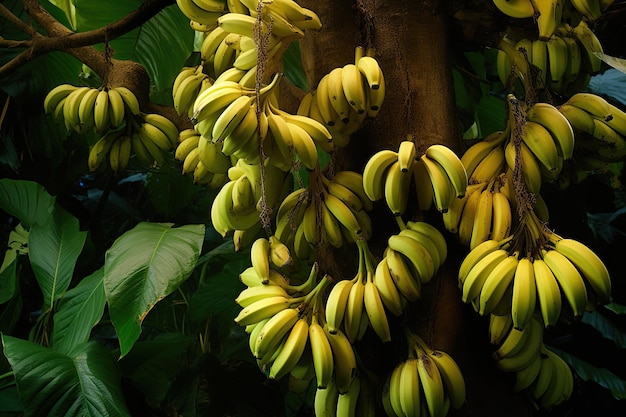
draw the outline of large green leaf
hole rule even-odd
[[[28,341],[3,335],[2,340],[4,348],[4,353],[10,364],[14,373],[25,416],[42,417],[75,416],[104,417],[130,416],[120,386],[120,374],[118,366],[109,351],[97,342],[89,342],[80,346],[68,355],[64,354]]]
[[[201,251],[204,237],[205,225],[188,225],[175,228],[169,223],[148,223],[144,222],[120,236],[107,252],[105,258],[104,285],[110,316],[117,333],[120,344],[121,356],[127,354],[140,335],[142,321],[155,304],[172,292],[189,277],[195,266]]]
[[[56,300],[63,295],[69,286],[72,278],[76,262],[83,248],[87,234],[87,231],[80,231],[78,219],[56,204],[47,223],[37,223],[31,228],[29,239],[30,243],[29,256],[33,271],[43,293],[44,301],[44,307],[51,308]]]
[[[54,205],[55,198],[48,193],[43,186],[33,181],[6,179],[0,179],[0,208],[20,220],[20,221],[27,230],[35,223],[46,223]]]
[[[52,4],[59,8],[62,12],[63,11],[70,25],[71,29],[76,29],[76,10],[72,0],[49,0]]]
[[[594,366],[589,363],[558,349],[551,346],[545,346],[556,353],[564,359],[584,381],[592,381],[609,390],[614,397],[621,400],[626,400],[626,381],[621,378],[611,371],[605,368],[599,368]]]
[[[140,27],[129,32],[109,42],[116,59],[127,59],[139,62],[146,68],[157,93],[170,88],[175,76],[191,53],[193,49],[194,32],[189,25],[189,19],[184,16],[176,4],[165,8],[155,16]],[[84,31],[96,29],[122,18],[142,4],[140,0],[75,0],[77,31]]]
[[[64,297],[60,300],[58,308],[53,317],[52,348],[60,353],[68,353],[81,344],[88,341],[93,326],[98,323],[102,316],[106,301],[103,283],[104,269],[100,268],[92,274],[82,279],[78,285],[67,292]]]
[[[613,341],[619,348],[626,348],[626,335],[622,329],[604,315],[596,311],[591,311],[585,313],[582,317],[582,322],[583,322],[593,327],[601,333],[603,337]]]

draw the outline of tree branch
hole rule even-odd
[[[5,7],[0,4],[0,11],[7,19],[21,30],[33,35],[33,43],[28,49],[0,68],[0,77],[4,76],[37,57],[49,52],[61,50],[70,53],[89,66],[102,77],[107,70],[104,55],[100,52],[91,47],[91,45],[114,39],[140,26],[159,12],[164,8],[174,3],[174,0],[148,0],[137,9],[115,22],[103,27],[86,32],[76,33],[72,31],[58,21],[36,0],[23,0],[26,12],[47,32],[48,36],[40,36],[36,30],[22,21],[14,15]]]

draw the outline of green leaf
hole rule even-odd
[[[13,414],[14,412],[16,416],[21,416],[23,411],[16,386],[13,382],[12,384],[4,386],[0,389],[0,416],[8,416]]]
[[[174,4],[165,8],[148,21],[139,27],[111,41],[110,45],[114,52],[114,58],[122,60],[133,60],[143,65],[146,69],[154,86],[155,93],[171,88],[172,82],[182,66],[193,50],[194,32],[189,25],[189,19],[183,15],[178,6]],[[77,29],[81,31],[97,29],[122,18],[134,10],[141,6],[142,2],[137,0],[111,0],[104,2],[89,0],[75,0]]]
[[[283,56],[284,72],[286,77],[295,85],[304,91],[308,91],[308,84],[305,72],[302,67],[300,45],[298,41],[294,41],[289,44]]]
[[[185,352],[191,340],[188,336],[178,333],[159,334],[155,339],[136,343],[131,352],[120,361],[121,368],[125,377],[130,378],[133,382],[145,395],[149,403],[157,409],[165,397],[172,383],[182,366]]]
[[[11,299],[14,295],[17,289],[17,259],[14,258],[12,262],[5,267],[0,273],[0,304],[4,303]]]
[[[70,24],[72,29],[76,29],[76,10],[72,0],[49,0],[50,2],[64,12]]]
[[[23,227],[21,223],[19,223],[14,230],[9,233],[7,248],[2,264],[0,264],[0,274],[10,265],[11,265],[18,255],[28,254],[28,237],[29,233]]]
[[[45,308],[52,308],[55,301],[62,296],[69,286],[72,278],[76,262],[83,248],[87,234],[86,230],[80,232],[78,219],[57,205],[54,209],[48,223],[37,223],[30,229],[30,245],[29,256],[35,277],[43,293]]]
[[[80,281],[77,286],[68,291],[60,301],[59,306],[53,317],[52,348],[56,351],[63,353],[69,353],[77,346],[88,341],[92,329],[100,320],[104,311],[106,301],[103,283],[105,269],[101,268]]]
[[[606,317],[597,311],[591,311],[585,313],[582,317],[582,321],[596,329],[604,337],[612,341],[620,348],[626,348],[626,334],[617,326]]]
[[[53,208],[55,198],[48,193],[42,185],[32,181],[7,179],[0,179],[0,209],[4,210],[10,215],[19,219],[26,229],[30,229],[33,224],[46,222]]]
[[[108,350],[95,341],[81,345],[71,353],[67,355],[22,339],[2,335],[4,353],[10,364],[14,373],[25,416],[43,417],[47,416],[52,417],[63,416],[116,417],[131,416],[126,407],[120,384],[120,374],[118,366]]]
[[[141,333],[141,325],[145,317],[155,304],[175,290],[188,278],[195,266],[202,248],[205,225],[189,225],[173,228],[171,223],[148,223],[144,222],[120,236],[105,254],[104,287],[112,322],[117,332],[120,343],[121,356],[127,355]]]
[[[614,397],[620,400],[626,399],[626,381],[622,379],[608,369],[595,367],[587,362],[573,356],[565,352],[550,346],[546,345],[546,347],[555,352],[567,362],[584,381],[592,381],[609,390]]]

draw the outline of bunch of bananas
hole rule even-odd
[[[539,39],[546,41],[550,39],[557,28],[565,21],[574,22],[581,22],[583,17],[591,21],[599,19],[608,6],[614,1],[612,0],[553,0],[545,1],[523,0],[493,0],[493,2],[500,11],[510,17],[520,19],[533,18],[536,22],[539,35]]]
[[[309,183],[307,187],[295,189],[284,198],[279,207],[276,216],[276,235],[289,246],[293,248],[296,255],[300,260],[315,259],[315,249],[322,244],[328,244],[333,247],[339,248],[350,242],[370,239],[373,224],[367,212],[372,209],[372,202],[368,199],[363,190],[362,176],[358,173],[353,171],[341,171],[336,173],[332,179],[328,179],[322,175],[318,176],[311,172],[309,176]]]
[[[80,87],[69,84],[62,84],[53,88],[46,96],[44,100],[44,109],[47,114],[52,114],[57,123],[63,123],[68,131],[73,130],[79,133],[86,133],[93,130],[98,133],[104,134],[110,129],[116,129],[123,125],[127,117],[138,116],[140,112],[138,100],[132,91],[123,86],[94,88],[85,86]]]
[[[315,394],[314,403],[315,417],[340,417],[345,416],[349,417],[358,416],[362,416],[375,417],[377,409],[376,405],[378,401],[375,391],[375,386],[367,377],[357,374],[354,379],[347,392],[340,394],[332,380],[326,389],[317,389]]]
[[[563,317],[579,318],[596,303],[605,304],[610,301],[611,283],[607,268],[597,255],[587,246],[577,240],[562,237],[545,229],[531,210],[525,217],[523,224],[515,233],[501,241],[487,240],[477,246],[469,252],[461,264],[458,277],[463,301],[471,304],[480,315],[495,314],[511,314],[515,328],[524,329],[536,313],[540,314],[546,327],[554,326]]]
[[[397,151],[385,149],[374,154],[365,165],[363,172],[363,184],[365,192],[373,202],[384,198],[387,205],[394,216],[398,219],[405,213],[409,199],[411,184],[415,186],[419,209],[428,210],[433,204],[440,212],[445,213],[455,198],[462,198],[465,194],[468,181],[466,169],[457,155],[449,148],[440,144],[430,145],[421,156],[417,155],[415,145],[412,140],[406,140],[401,142]]]
[[[357,365],[355,353],[346,335],[340,329],[330,333],[325,322],[324,304],[323,300],[324,290],[332,281],[331,277],[325,276],[317,283],[318,265],[314,263],[306,280],[299,285],[290,284],[290,280],[272,268],[269,239],[260,238],[252,244],[251,251],[252,265],[240,275],[241,281],[248,287],[241,292],[235,301],[243,308],[234,321],[245,327],[250,339],[250,348],[256,359],[259,366],[271,379],[279,379],[293,371],[296,378],[303,379],[306,374],[309,380],[315,378],[318,389],[324,390],[334,386],[340,394],[347,393],[355,377]],[[312,372],[301,372],[303,367],[312,369]]]
[[[227,12],[231,1],[223,0],[176,0],[178,7],[185,16],[190,19],[190,24],[193,29],[200,31],[205,31],[216,25],[217,18]]]
[[[219,190],[212,204],[211,211],[211,220],[216,231],[224,236],[237,230],[250,231],[252,235],[257,231],[266,210],[272,210],[279,200],[284,188],[288,176],[281,170],[272,165],[266,164],[263,170],[264,179],[262,177],[260,164],[252,164],[243,159],[238,159],[234,166],[228,169],[224,184]],[[263,188],[263,181],[270,186]],[[204,163],[199,160],[197,167]],[[200,140],[208,141],[201,136]]]
[[[538,407],[549,409],[569,399],[573,393],[574,381],[572,371],[563,359],[544,345],[542,338],[542,325],[537,319],[532,319],[526,327],[522,329],[514,328],[511,315],[491,315],[489,325],[489,336],[491,343],[498,346],[493,355],[501,371],[516,373],[513,389],[516,393],[525,392]]]
[[[396,316],[400,315],[408,301],[417,301],[421,296],[422,285],[430,282],[447,257],[447,246],[445,238],[438,229],[428,223],[419,221],[409,221],[403,230],[389,237],[387,247],[382,258],[377,265],[374,277],[374,283],[378,289],[385,307]]]
[[[210,188],[217,189],[221,188],[229,179],[227,174],[232,165],[231,158],[225,155],[222,151],[222,143],[214,143],[201,135],[194,129],[190,128],[184,130],[179,133],[178,140],[174,155],[175,159],[182,162],[182,174],[193,173],[194,183],[201,184],[208,184]]]
[[[172,88],[173,106],[179,115],[187,114],[190,119],[193,115],[193,104],[199,93],[212,85],[212,81],[210,77],[204,73],[202,64],[194,67],[183,67],[179,72],[174,80]]]
[[[583,90],[590,81],[591,76],[599,72],[602,62],[595,52],[603,52],[602,47],[597,37],[585,22],[581,21],[577,26],[573,27],[566,23],[561,24],[549,39],[523,37],[519,38],[512,38],[510,34],[501,39],[497,56],[496,65],[499,78],[504,85],[508,85],[512,66],[516,67],[517,75],[525,82],[530,84],[537,90],[549,89],[560,94],[566,94]]]
[[[355,47],[355,58],[354,62],[333,69],[321,78],[315,90],[304,95],[296,114],[307,116],[318,121],[326,126],[332,135],[335,145],[341,147],[347,146],[351,135],[361,127],[366,117],[375,117],[378,113],[384,100],[385,92],[385,83],[383,73],[374,55],[374,50],[370,49],[364,52],[363,47]]]
[[[108,158],[111,169],[116,173],[121,173],[128,167],[132,153],[136,156],[138,163],[145,166],[163,166],[166,162],[165,153],[171,151],[176,145],[179,134],[178,128],[167,117],[154,113],[139,113],[139,115],[128,119],[124,127],[116,130],[109,130],[101,137],[95,143],[90,149],[88,159],[88,166],[91,171],[97,171]]]
[[[384,382],[382,393],[382,402],[386,415],[390,417],[406,416],[411,417],[442,417],[447,415],[450,409],[458,409],[465,403],[466,391],[465,381],[460,368],[451,356],[444,351],[432,349],[417,335],[407,330],[406,337],[409,347],[409,354],[407,359],[397,364]]]

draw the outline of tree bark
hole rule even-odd
[[[373,47],[386,79],[386,100],[375,119],[367,120],[364,128],[353,135],[348,148],[337,150],[335,171],[343,169],[361,170],[371,155],[382,149],[397,149],[400,142],[412,136],[420,155],[430,144],[443,143],[457,152],[462,150],[462,135],[456,117],[450,57],[450,23],[438,0],[347,0],[328,2],[301,0],[301,4],[316,11],[324,25],[322,31],[310,33],[301,41],[303,66],[312,90],[320,79],[332,69],[353,61],[355,46]],[[460,410],[451,410],[450,415],[493,417],[505,415],[513,417],[532,415],[529,401],[512,393],[512,375],[497,371],[491,353],[487,330],[488,319],[479,317],[469,306],[463,305],[456,283],[457,268],[466,250],[449,235],[449,258],[441,272],[424,289],[422,300],[405,313],[408,326],[418,331],[432,347],[448,352],[457,360],[465,375],[467,386],[467,404]],[[370,245],[379,256],[386,245],[386,237],[398,230],[385,207],[377,207],[373,215],[375,232]],[[404,349],[384,349],[393,355],[392,363],[403,359]],[[427,220],[441,227],[441,217],[427,213]],[[396,332],[396,344],[402,337]]]

